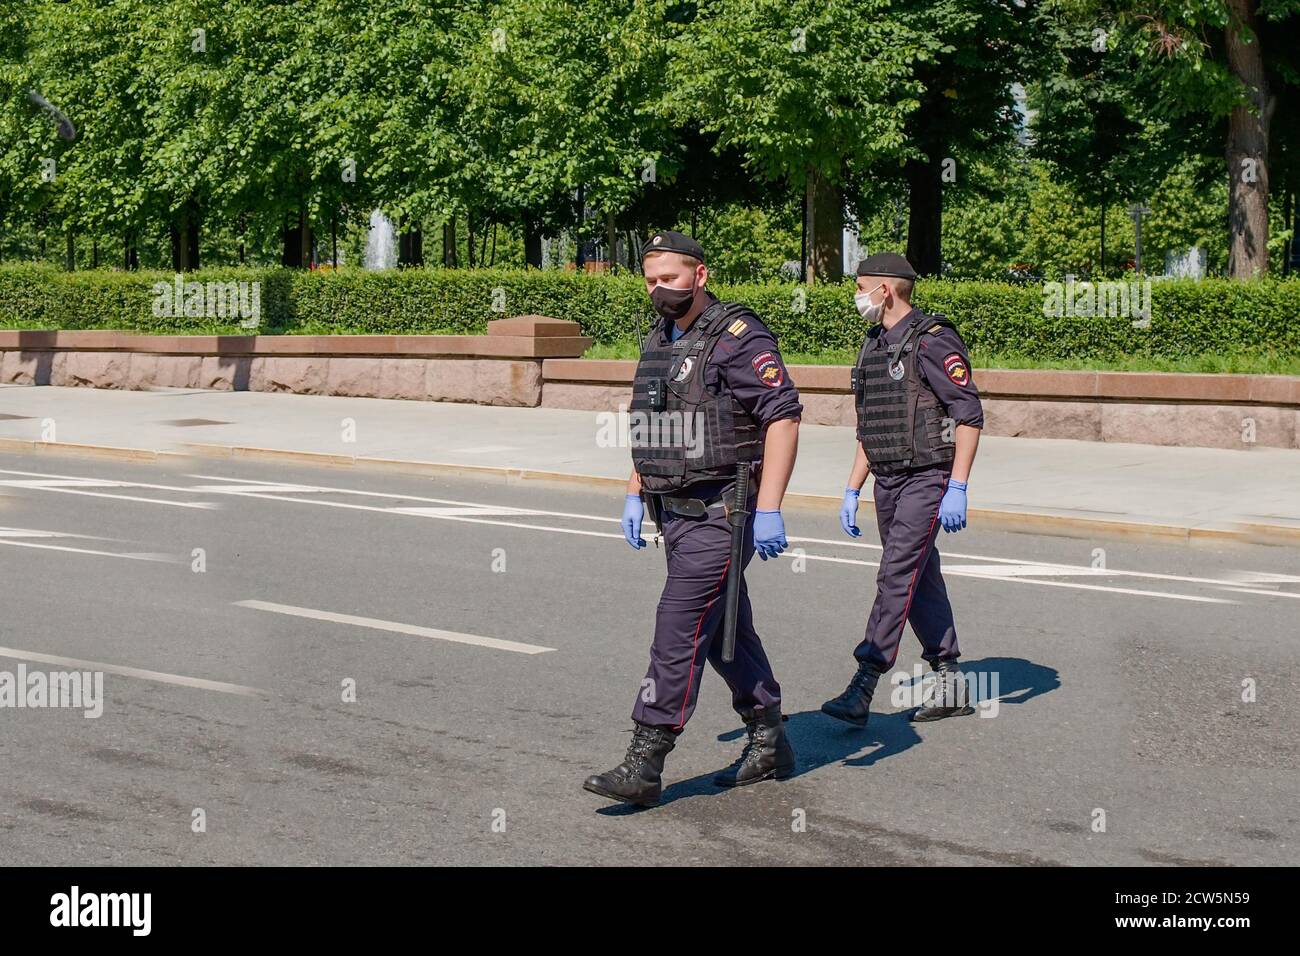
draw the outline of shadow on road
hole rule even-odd
[[[836,762],[848,767],[867,767],[903,752],[922,742],[909,710],[890,713],[873,712],[866,728],[856,728],[813,710],[788,715],[786,729],[798,758],[795,778]],[[1060,674],[1055,669],[1020,658],[993,657],[963,662],[962,673],[973,676],[980,691],[995,689],[999,707],[1020,705],[1060,687]],[[688,797],[718,795],[727,791],[711,783],[717,770],[673,783],[664,789],[661,806]],[[638,812],[638,808],[621,805],[601,807],[597,812],[615,815]],[[744,738],[744,728],[740,727],[718,735],[720,741],[735,741]],[[882,680],[876,696],[877,702],[885,699],[896,688]],[[909,675],[900,685],[905,689],[912,688],[913,678]],[[963,719],[973,720],[984,719],[974,715]]]

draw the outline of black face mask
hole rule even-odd
[[[697,291],[693,283],[690,289],[679,289],[669,288],[658,284],[651,293],[652,304],[656,312],[668,322],[676,322],[688,314],[692,306]]]

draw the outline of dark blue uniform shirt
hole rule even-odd
[[[922,321],[913,340],[917,345],[917,368],[924,382],[932,390],[954,422],[980,428],[984,425],[982,406],[974,381],[966,346],[955,330],[945,327],[932,334],[927,334],[928,323]],[[923,313],[915,309],[881,336],[886,345],[898,343],[903,337],[908,324]]]

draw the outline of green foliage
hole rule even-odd
[[[1009,361],[1073,363],[1182,362],[1206,356],[1280,357],[1284,363],[1300,358],[1300,281],[1169,280],[1152,282],[1152,318],[1148,328],[1135,327],[1133,317],[1047,317],[1043,285],[922,279],[914,298],[918,307],[953,318],[974,355],[997,355]],[[187,282],[261,281],[261,334],[482,334],[490,318],[535,313],[578,322],[585,334],[615,351],[645,333],[654,317],[641,278],[530,270],[429,270],[309,272],[272,269],[264,270],[205,270],[185,276]],[[154,283],[172,284],[172,273],[61,272],[47,266],[0,266],[0,328],[114,329],[163,334],[249,334],[234,320],[163,318],[153,316]],[[796,356],[855,352],[866,329],[853,307],[851,281],[809,288],[789,282],[717,284],[717,295],[746,303],[774,330],[784,351]]]

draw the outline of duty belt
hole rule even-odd
[[[665,495],[658,496],[664,510],[680,515],[690,517],[703,517],[710,508],[724,508],[725,492],[720,492],[706,499]]]

